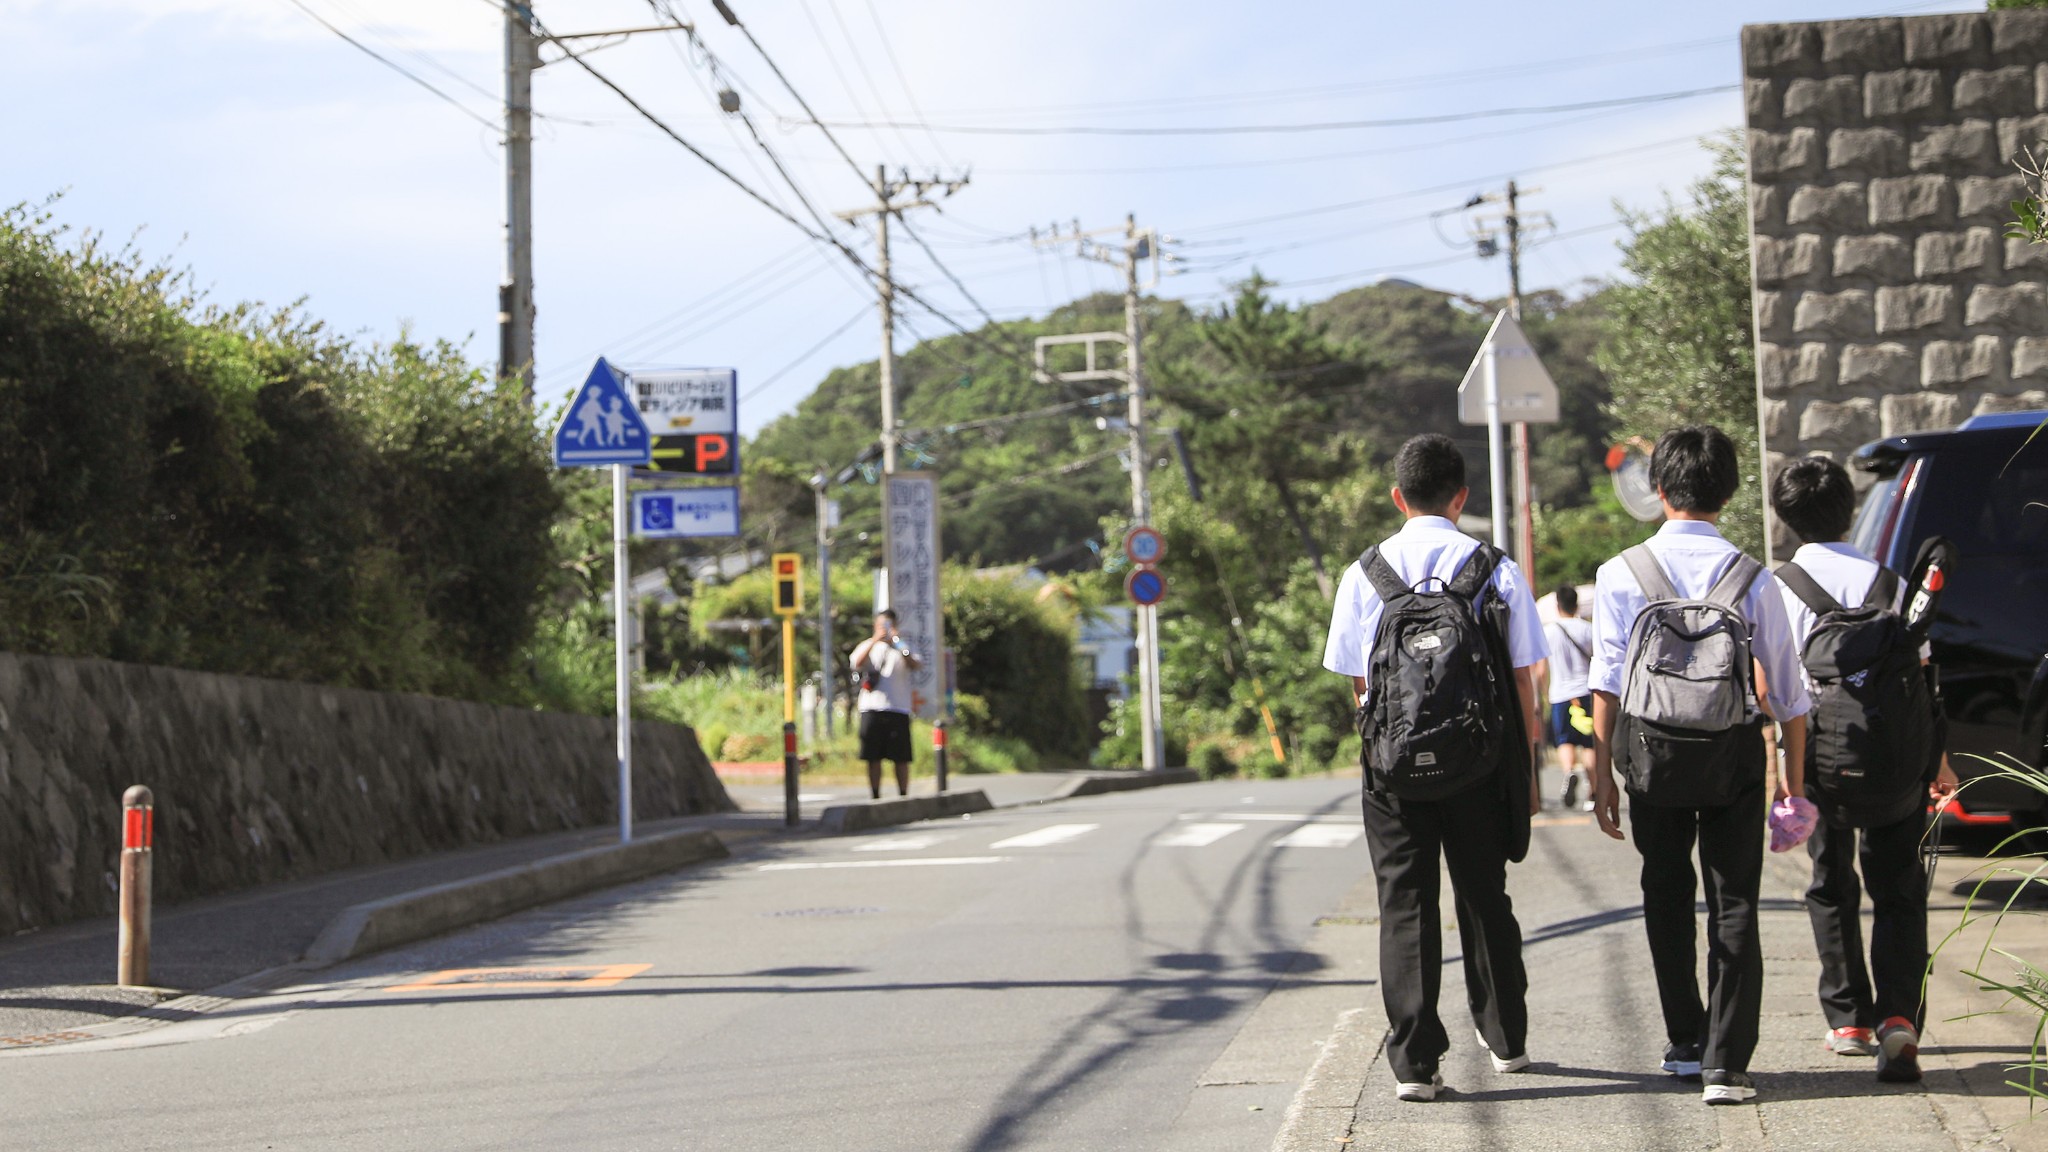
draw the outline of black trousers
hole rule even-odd
[[[1442,801],[1413,802],[1366,791],[1363,805],[1365,829],[1375,871],[1380,909],[1380,986],[1390,1028],[1387,1044],[1390,1066],[1400,1082],[1426,1082],[1435,1072],[1450,1043],[1437,1009],[1443,966],[1440,900],[1440,854],[1452,878],[1468,1006],[1491,1051],[1503,1057],[1524,1054],[1528,1025],[1521,931],[1505,888],[1507,835],[1506,820],[1498,784],[1491,781]]]
[[[1807,843],[1814,875],[1806,900],[1822,967],[1818,993],[1830,1027],[1873,1027],[1895,1015],[1909,1019],[1918,1031],[1923,1022],[1922,986],[1928,963],[1926,875],[1919,849],[1928,825],[1924,813],[1917,812],[1898,823],[1861,830],[1822,823]],[[1874,915],[1866,969],[1860,919],[1859,855],[1863,885],[1869,889]]]
[[[1701,1044],[1703,1067],[1745,1072],[1758,1040],[1763,970],[1757,915],[1764,847],[1766,804],[1761,780],[1726,806],[1707,808],[1658,807],[1632,795],[1629,810],[1633,841],[1640,855],[1645,923],[1668,1041]],[[1702,878],[1708,912],[1708,984],[1706,1004],[1702,1003],[1697,976],[1695,890]],[[1692,865],[1697,844],[1700,874]]]

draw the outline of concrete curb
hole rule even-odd
[[[981,790],[927,796],[907,797],[834,806],[824,809],[819,819],[818,828],[828,834],[842,834],[936,818],[994,810],[994,806]]]
[[[1109,773],[1090,773],[1072,781],[1048,798],[1048,801],[1179,784],[1200,782],[1200,773],[1191,768],[1169,768],[1150,771],[1133,771]]]
[[[1373,1031],[1368,1009],[1351,1009],[1341,1014],[1334,1029],[1288,1109],[1269,1152],[1321,1152],[1350,1143],[1359,1100],[1365,1088],[1367,1071],[1380,1055],[1385,1033]]]
[[[711,831],[689,830],[556,856],[486,874],[352,906],[330,921],[307,951],[303,962],[316,968],[498,918],[534,907],[679,868],[688,864],[730,855],[724,843]]]

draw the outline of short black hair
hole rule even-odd
[[[900,623],[900,619],[896,611],[892,608],[883,608],[875,611],[875,617],[880,618],[886,617],[893,623]]]
[[[1423,513],[1446,512],[1450,503],[1467,485],[1465,460],[1453,441],[1443,434],[1428,433],[1414,436],[1404,443],[1395,457],[1395,480],[1403,498],[1412,510]]]
[[[1651,477],[1664,500],[1678,511],[1712,514],[1721,511],[1734,494],[1740,482],[1740,470],[1734,444],[1725,433],[1713,425],[1696,425],[1670,429],[1657,440],[1650,464]]]
[[[1575,585],[1567,582],[1559,585],[1555,591],[1555,599],[1559,610],[1567,614],[1576,614],[1579,604],[1577,589]]]
[[[1771,504],[1779,519],[1804,542],[1834,542],[1846,537],[1852,525],[1857,496],[1849,474],[1840,464],[1825,456],[1813,456],[1796,461],[1781,470],[1772,484]]]

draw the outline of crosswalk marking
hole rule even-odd
[[[855,846],[853,850],[864,852],[900,851],[915,851],[925,849],[954,838],[952,834],[913,834],[879,838]]]
[[[1363,826],[1355,825],[1348,826],[1324,823],[1310,823],[1295,829],[1275,842],[1274,847],[1327,848],[1342,848],[1357,840],[1363,833]]]
[[[1002,862],[1010,858],[999,856],[980,856],[978,857],[918,858],[801,862],[783,862],[764,864],[757,868],[761,871],[780,871],[962,865],[987,864]]]
[[[1044,847],[1063,843],[1083,836],[1099,828],[1100,824],[1058,824],[1049,826],[998,841],[991,845],[991,849]]]
[[[1197,822],[1182,825],[1156,839],[1153,843],[1161,847],[1206,847],[1245,827],[1242,823],[1210,823]]]
[[[1238,812],[1210,814],[1212,818],[1236,821],[1294,823],[1312,823],[1360,825],[1359,817],[1342,815],[1322,815],[1298,813]],[[1185,820],[1200,820],[1203,816],[1192,815],[1180,817]]]

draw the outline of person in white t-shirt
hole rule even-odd
[[[893,609],[883,609],[874,616],[874,634],[860,643],[849,660],[861,687],[858,697],[860,758],[866,762],[872,799],[881,798],[881,761],[891,760],[899,795],[907,795],[912,747],[910,718],[913,703],[910,671],[923,667],[923,660],[897,632],[897,615]]]
[[[1592,626],[1578,616],[1578,589],[1567,581],[1554,590],[1558,618],[1546,626],[1545,635],[1550,656],[1547,663],[1550,734],[1566,779],[1560,802],[1567,809],[1577,806],[1581,781],[1579,759],[1583,752],[1589,774],[1593,747],[1592,699],[1588,678],[1592,649]],[[1590,812],[1594,804],[1589,788],[1583,807]]]

